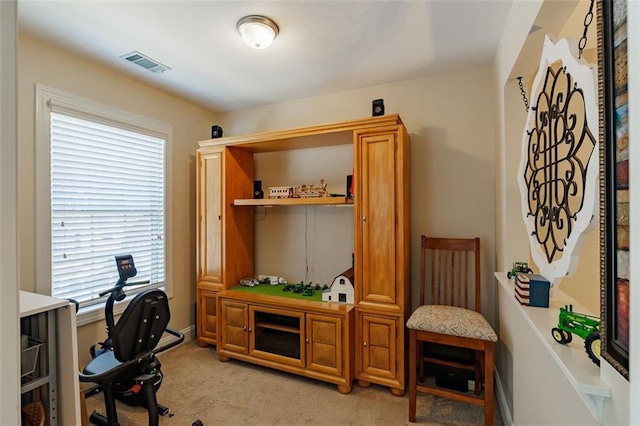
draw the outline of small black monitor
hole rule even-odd
[[[115,256],[116,263],[119,275],[121,280],[125,280],[132,277],[136,276],[137,272],[132,255],[129,254],[125,255]]]

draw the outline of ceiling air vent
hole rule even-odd
[[[144,55],[137,51],[135,51],[121,56],[119,57],[128,61],[136,64],[154,73],[161,73],[172,69]]]

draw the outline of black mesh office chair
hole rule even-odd
[[[157,354],[181,343],[185,339],[183,334],[167,327],[170,320],[170,312],[166,294],[162,290],[146,290],[139,294],[131,301],[118,321],[109,331],[110,344],[106,349],[99,351],[95,358],[88,363],[80,375],[80,381],[97,383],[103,390],[106,409],[106,417],[96,412],[91,415],[91,422],[100,425],[118,426],[116,407],[116,398],[128,403],[134,401],[136,405],[144,405],[148,411],[150,426],[158,426],[159,414],[156,392],[162,379],[159,361],[155,358]],[[157,346],[165,331],[177,338],[160,347]]]

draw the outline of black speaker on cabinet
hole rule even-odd
[[[254,189],[253,198],[256,199],[260,199],[264,198],[264,194],[262,188],[262,181],[258,180],[254,180]]]
[[[211,129],[211,138],[219,138],[223,136],[223,130],[220,126],[216,125],[213,125]]]
[[[372,101],[372,116],[381,116],[385,114],[384,100],[382,99],[377,99]]]

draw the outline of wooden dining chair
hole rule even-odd
[[[406,323],[409,333],[409,422],[415,422],[417,391],[483,406],[485,425],[492,425],[494,409],[494,382],[493,377],[494,345],[499,338],[481,312],[480,238],[463,239],[459,238],[430,238],[422,235],[421,240],[419,305]],[[443,369],[472,372],[475,383],[474,395],[469,395],[465,390],[455,390],[436,386],[428,380],[424,384],[425,365]],[[470,354],[470,357],[459,356],[461,352]],[[417,383],[419,371],[421,383]]]

